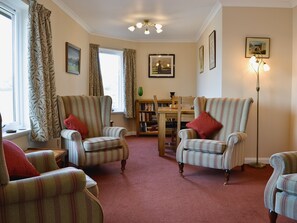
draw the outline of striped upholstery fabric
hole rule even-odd
[[[0,190],[0,222],[11,223],[21,223],[25,222],[36,223],[62,223],[86,222],[94,223],[103,222],[103,211],[98,199],[87,189],[86,185],[87,181],[94,181],[85,175],[83,171],[71,167],[60,169],[56,169],[58,168],[55,162],[54,156],[52,151],[46,151],[27,154],[25,155],[41,174],[40,176],[12,181],[1,181]],[[3,172],[7,171],[5,160],[0,160],[0,170]],[[3,156],[2,135],[0,132],[0,152]],[[97,190],[98,194],[97,184],[92,190]],[[4,179],[9,176],[5,176],[1,179]],[[0,177],[3,177],[2,173]]]
[[[266,208],[275,213],[280,214],[293,219],[297,220],[297,151],[287,152],[277,153],[271,156],[270,161],[270,165],[275,169],[266,185],[264,193],[264,203]]]
[[[82,167],[93,166],[109,162],[127,160],[129,155],[128,147],[125,138],[127,131],[124,127],[110,127],[112,100],[110,96],[58,96],[59,117],[62,128],[61,134],[62,140],[62,147],[68,150],[69,161],[77,166]],[[68,114],[73,114],[79,118],[82,122],[86,124],[89,131],[87,138],[82,140],[81,135],[76,131],[66,129],[63,123],[65,119],[70,115]]]
[[[197,133],[192,129],[184,129],[179,132],[179,134],[181,141],[177,149],[176,155],[176,159],[178,163],[195,165],[219,169],[229,170],[237,166],[243,165],[244,161],[244,141],[246,140],[247,136],[245,132],[250,108],[253,101],[252,98],[245,99],[233,98],[213,98],[197,97],[194,101],[195,118],[197,118],[201,112],[206,111],[215,119],[223,125],[223,128],[215,135],[213,139],[199,139]]]

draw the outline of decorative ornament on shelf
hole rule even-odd
[[[175,92],[170,92],[170,98],[172,99],[173,96],[175,96]]]
[[[257,112],[257,127],[256,131],[257,135],[256,140],[256,162],[248,164],[251,166],[255,168],[262,168],[266,166],[266,164],[259,162],[259,99],[260,85],[260,81],[259,77],[260,73],[260,70],[262,70],[266,72],[270,70],[270,68],[268,64],[264,61],[262,56],[261,54],[257,54],[252,56],[249,61],[250,65],[255,72],[257,76],[256,88],[257,94],[257,102],[256,106]]]
[[[143,87],[140,86],[138,89],[138,95],[141,96],[143,95]]]

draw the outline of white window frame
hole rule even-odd
[[[5,131],[8,129],[12,129],[16,130],[23,129],[29,129],[29,125],[28,84],[28,49],[28,33],[27,29],[28,19],[28,5],[21,1],[9,0],[0,0],[0,7],[12,15],[13,19],[12,19],[14,28],[13,29],[13,67],[13,78],[14,112],[14,122],[10,123],[4,123],[7,125],[1,130]]]
[[[124,82],[123,65],[123,50],[119,50],[104,48],[99,48],[99,59],[100,57],[100,53],[110,54],[115,55],[117,55],[121,57],[121,72],[120,70],[121,76],[120,74],[118,85],[119,93],[117,97],[118,97],[119,104],[119,108],[118,109],[114,109],[113,108],[112,113],[123,113],[124,111]],[[102,66],[102,62],[100,65]]]

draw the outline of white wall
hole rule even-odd
[[[216,97],[222,97],[222,10],[220,9],[214,17],[201,36],[198,41],[196,51],[198,52],[200,47],[203,45],[204,47],[204,72],[200,74],[199,66],[197,66],[197,73],[196,71],[197,79],[196,83],[197,87],[197,96]],[[216,32],[216,67],[210,71],[209,67],[209,36],[214,29]]]

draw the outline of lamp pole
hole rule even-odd
[[[260,71],[260,66],[262,63],[264,64],[263,60],[261,58],[260,63],[257,59],[256,63],[258,63],[257,69],[256,70],[254,69],[257,75],[257,80],[256,87],[257,95],[256,112],[256,132],[256,162],[248,164],[251,166],[255,168],[262,168],[266,166],[266,164],[259,162],[259,103],[260,85],[259,75]]]

